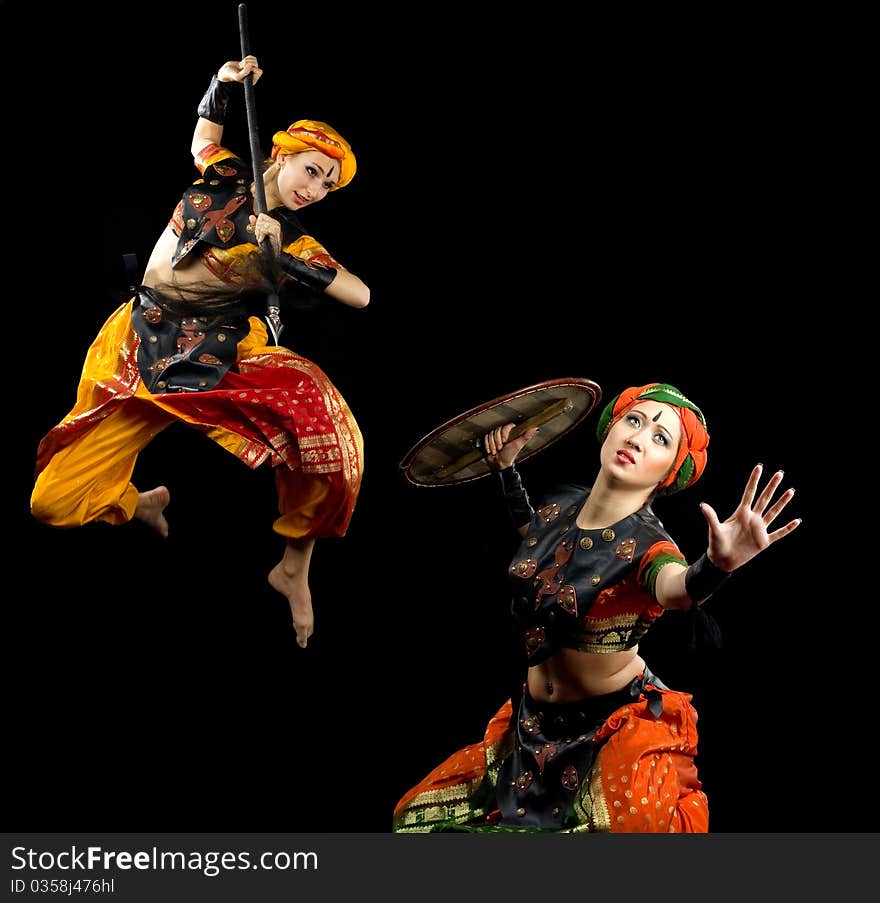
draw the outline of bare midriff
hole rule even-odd
[[[171,261],[177,246],[178,238],[170,227],[166,227],[155,246],[146,267],[142,284],[154,288],[167,288],[171,286],[212,285],[223,286],[223,281],[212,273],[197,254],[192,254],[183,260],[178,268],[172,269]]]
[[[546,702],[572,702],[614,692],[623,688],[642,674],[646,663],[638,654],[638,647],[628,650],[605,654],[582,652],[571,649],[561,649],[545,661],[529,668],[527,680],[529,694],[535,699]]]

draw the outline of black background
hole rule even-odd
[[[870,341],[863,319],[871,299],[859,278],[868,250],[868,42],[875,20],[873,3],[801,3],[785,11],[718,5],[624,11],[574,24],[561,9],[495,13],[482,25],[474,10],[412,7],[410,13],[249,3],[251,47],[266,71],[256,90],[261,145],[297,118],[328,120],[350,140],[360,163],[355,181],[303,215],[308,229],[372,288],[372,304],[362,311],[329,305],[288,320],[284,343],[321,366],[348,400],[367,446],[364,483],[347,537],[319,542],[310,571],[317,630],[306,651],[296,647],[287,604],[264,580],[281,553],[270,470],[250,470],[199,434],[172,426],[138,459],[137,486],[168,485],[171,536],[163,542],[138,524],[57,532],[32,520],[28,506],[38,439],[72,407],[83,355],[104,319],[126,295],[122,254],[145,260],[193,171],[189,147],[197,102],[221,62],[240,56],[237,3],[221,3],[71,6],[64,13],[2,4],[13,59],[7,74],[6,337],[16,356],[6,382],[9,519],[5,640],[7,821],[24,830],[386,832],[396,800],[443,757],[477,738],[516,680],[508,632],[505,570],[515,543],[489,480],[436,490],[405,484],[397,465],[412,445],[442,422],[481,402],[547,379],[581,375],[599,383],[607,400],[626,386],[658,380],[674,383],[703,408],[712,434],[708,469],[696,488],[655,505],[657,513],[691,559],[706,547],[700,500],[728,516],[757,460],[799,490],[788,511],[805,523],[735,576],[708,605],[725,634],[722,649],[691,656],[676,616],[663,618],[642,645],[647,662],[668,683],[691,692],[700,714],[700,767],[715,832],[868,830],[873,805],[864,722],[876,694],[869,681],[871,527],[846,509],[849,497],[867,504],[874,482],[867,417]],[[521,468],[533,498],[558,480],[591,481],[598,459],[594,416]],[[244,104],[228,124],[223,143],[248,153]]]

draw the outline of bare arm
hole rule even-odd
[[[198,118],[194,132],[191,145],[191,151],[194,158],[206,147],[212,144],[220,145],[222,140],[223,126],[201,117]]]
[[[685,580],[687,568],[677,563],[671,562],[662,568],[657,576],[655,586],[655,595],[660,605],[666,609],[686,610],[692,606],[692,601],[687,593],[685,586]]]
[[[370,301],[370,289],[359,277],[342,267],[338,267],[336,276],[326,289],[325,294],[344,304],[357,308],[365,307]]]
[[[366,307],[370,302],[370,289],[358,276],[343,267],[339,267],[336,271],[336,276],[323,293],[342,304],[346,304],[350,307]]]
[[[769,533],[769,527],[795,494],[790,487],[771,505],[771,500],[783,477],[781,470],[774,474],[756,500],[755,496],[762,471],[762,465],[757,465],[752,470],[739,505],[724,522],[720,522],[714,510],[704,502],[700,506],[708,525],[708,545],[707,556],[710,568],[728,574],[745,564],[770,545],[795,530],[801,524],[801,519],[794,519]],[[704,601],[709,595],[698,594],[703,598],[693,598],[688,589],[688,583],[693,591],[694,583],[688,578],[694,574],[694,564],[689,569],[671,562],[658,573],[655,585],[655,594],[660,605],[669,609],[687,609]]]

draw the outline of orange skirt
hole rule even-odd
[[[646,693],[619,708],[603,721],[593,736],[583,742],[594,744],[591,769],[572,783],[565,826],[558,829],[518,828],[501,825],[495,790],[504,764],[513,751],[516,740],[516,724],[511,721],[512,703],[508,699],[489,722],[482,740],[451,755],[401,798],[394,809],[393,830],[399,833],[450,831],[493,832],[503,831],[572,833],[591,832],[634,833],[708,833],[708,803],[694,765],[697,751],[696,713],[687,694],[647,684],[647,690],[660,692],[663,706],[658,718],[650,709]]]

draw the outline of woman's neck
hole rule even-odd
[[[649,497],[644,489],[633,489],[613,487],[608,483],[603,473],[600,471],[588,496],[577,517],[577,526],[583,529],[595,529],[608,526],[620,521],[644,507]]]
[[[273,164],[263,175],[265,197],[267,210],[271,210],[279,206],[283,205],[277,190],[277,175],[278,173],[277,164]],[[256,201],[255,182],[251,186],[251,192]]]

